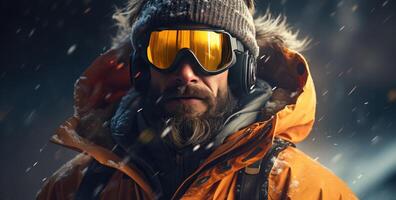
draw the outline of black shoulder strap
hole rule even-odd
[[[98,200],[102,191],[105,187],[115,171],[115,169],[102,165],[95,160],[93,160],[88,167],[81,182],[75,197],[76,200]]]
[[[245,199],[254,200],[268,200],[268,180],[269,174],[274,164],[273,159],[277,157],[279,153],[290,146],[296,147],[293,143],[277,138],[276,138],[271,148],[264,157],[251,165],[238,171],[236,187],[236,198],[241,200]]]

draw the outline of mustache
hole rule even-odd
[[[161,102],[165,102],[171,100],[182,98],[196,98],[208,103],[212,97],[210,96],[210,92],[202,88],[196,86],[190,85],[184,85],[182,86],[170,87],[166,89],[165,90],[161,96]]]

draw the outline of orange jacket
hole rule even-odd
[[[314,85],[306,61],[300,54],[281,45],[274,46],[267,56],[271,56],[270,60],[260,59],[257,64],[263,67],[258,70],[258,76],[279,87],[275,90],[271,102],[276,107],[283,103],[286,95],[280,91],[288,91],[287,95],[291,101],[280,107],[265,121],[257,122],[229,136],[198,168],[195,172],[183,182],[175,193],[174,198],[189,199],[235,199],[237,172],[250,166],[257,161],[263,158],[270,148],[275,138],[280,138],[295,143],[299,142],[307,137],[314,123],[316,100]],[[79,186],[84,175],[84,170],[93,158],[103,165],[118,169],[101,193],[101,199],[154,199],[155,195],[147,181],[136,167],[124,162],[107,147],[79,134],[76,129],[80,122],[79,116],[74,116],[61,125],[52,139],[53,142],[78,151],[81,153],[58,170],[52,177],[47,180],[37,196],[38,200],[55,200],[72,199]],[[350,189],[338,178],[334,174],[294,147],[286,147],[275,160],[268,177],[268,199],[274,200],[283,199],[325,200],[342,199],[357,199]],[[226,161],[230,166],[226,168],[222,167],[222,163],[215,163],[216,160],[238,148],[237,153]],[[269,134],[261,134],[263,129],[270,127]],[[261,52],[269,53],[268,49],[262,48]]]

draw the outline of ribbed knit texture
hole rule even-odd
[[[193,23],[204,24],[216,28],[224,30],[228,32],[242,42],[256,58],[259,54],[259,50],[255,36],[256,33],[253,18],[248,9],[247,5],[241,0],[148,0],[132,27],[132,33],[131,38],[138,38],[139,34],[143,33],[149,27],[157,27],[182,23]]]

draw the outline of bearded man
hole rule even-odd
[[[130,0],[125,9],[118,11],[115,15],[120,27],[113,49],[98,57],[77,81],[75,87],[75,115],[61,125],[52,141],[61,145],[80,151],[79,155],[66,164],[47,180],[43,188],[38,194],[37,199],[357,199],[341,180],[297,149],[294,144],[303,140],[309,133],[313,125],[316,101],[314,88],[305,59],[297,51],[304,50],[307,40],[298,40],[282,18],[272,18],[269,14],[253,19],[254,5],[252,0]]]

